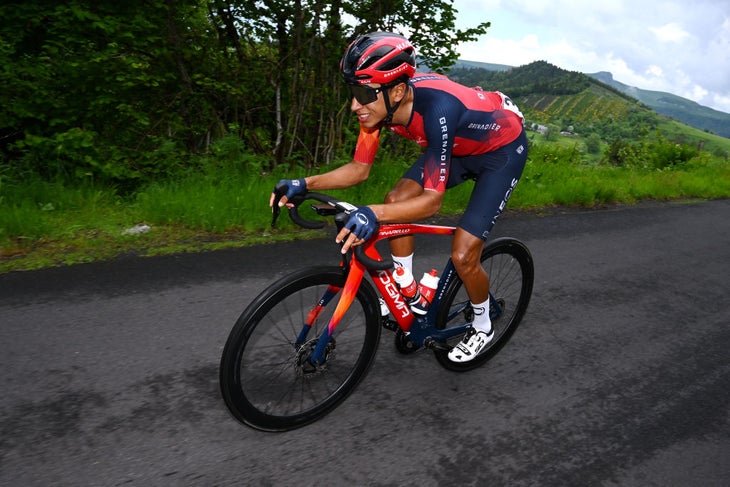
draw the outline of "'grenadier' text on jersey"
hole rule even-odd
[[[481,154],[495,150],[513,141],[521,134],[523,127],[523,116],[511,100],[500,92],[487,92],[477,88],[470,88],[452,81],[440,74],[417,75],[409,81],[414,93],[412,117],[407,125],[392,125],[387,127],[397,134],[412,140],[426,148],[424,167],[424,189],[445,192],[451,156],[459,157]],[[353,160],[370,165],[374,161],[379,143],[380,127],[369,129],[361,127]]]

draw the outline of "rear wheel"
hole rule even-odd
[[[266,289],[240,316],[231,332],[223,351],[220,368],[220,386],[224,401],[235,418],[254,428],[270,431],[283,431],[303,426],[320,418],[332,410],[349,395],[368,370],[376,352],[380,334],[379,303],[371,284],[363,280],[352,304],[340,321],[324,350],[326,362],[315,366],[308,360],[321,334],[325,331],[339,300],[339,291],[345,284],[346,276],[341,268],[334,267],[314,267],[286,276]],[[316,310],[320,313],[310,328],[304,325],[311,312],[328,292],[338,294]]]
[[[480,366],[493,357],[507,342],[519,324],[529,305],[534,279],[534,264],[528,248],[521,242],[512,238],[499,238],[486,245],[482,252],[481,262],[490,279],[490,314],[495,335],[485,351],[469,362],[458,363],[448,359],[448,350],[435,350],[437,361],[445,368],[455,371],[468,371]],[[458,275],[448,286],[436,318],[436,328],[443,329],[473,322],[473,313],[468,296]],[[453,346],[461,339],[463,335],[453,337],[449,344]]]

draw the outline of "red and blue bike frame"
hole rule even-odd
[[[329,286],[317,304],[309,313],[295,345],[299,347],[305,342],[309,331],[320,313],[336,295],[340,293],[340,299],[328,325],[321,335],[309,360],[316,366],[325,363],[328,343],[338,324],[354,300],[366,272],[371,276],[372,281],[387,305],[397,325],[417,348],[423,346],[427,341],[432,344],[445,344],[448,339],[464,333],[468,323],[443,329],[436,329],[436,317],[445,291],[456,275],[456,270],[450,258],[442,273],[434,299],[426,315],[422,316],[414,315],[395,282],[391,271],[392,263],[383,260],[375,245],[378,241],[388,238],[419,234],[442,235],[453,235],[456,229],[452,227],[432,225],[412,224],[382,224],[377,235],[366,242],[358,251],[349,253],[347,261],[343,261],[342,265],[349,268],[346,281],[342,289],[334,286]],[[470,304],[466,302],[460,306],[450,310],[447,320],[462,312]],[[491,296],[493,319],[501,312]]]

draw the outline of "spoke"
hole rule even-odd
[[[296,361],[306,360],[307,354],[330,320],[338,300],[334,299],[326,306],[312,327],[307,341],[298,352],[294,350],[293,344],[310,310],[320,301],[325,286],[311,286],[282,300],[263,317],[250,340],[249,348],[242,362],[242,384],[255,407],[271,415],[289,415],[302,413],[322,403],[338,391],[357,365],[364,346],[366,331],[362,308],[357,299],[340,322],[333,337],[335,345],[329,354],[328,361],[318,370],[307,374],[297,368]]]

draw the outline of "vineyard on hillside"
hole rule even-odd
[[[636,104],[605,90],[597,85],[591,85],[590,87],[578,94],[564,95],[542,94],[537,93],[524,96],[519,99],[520,106],[529,109],[536,122],[547,123],[554,119],[568,119],[578,123],[594,124],[607,118],[617,120],[626,116],[632,109],[636,109]]]

